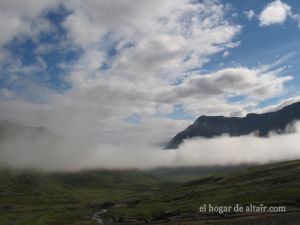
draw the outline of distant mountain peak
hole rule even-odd
[[[247,114],[246,117],[235,117],[213,116],[209,116],[203,115],[197,118],[194,123],[173,137],[167,145],[165,149],[174,149],[178,147],[184,140],[196,137],[211,138],[219,136],[226,134],[232,136],[237,136],[248,135],[252,133],[256,132],[258,136],[263,137],[267,137],[270,132],[275,132],[279,134],[282,134],[287,132],[286,128],[295,121],[300,120],[300,102],[298,102],[284,107],[280,110],[273,112],[269,112],[260,114],[252,113]]]

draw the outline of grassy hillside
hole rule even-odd
[[[80,221],[90,224],[96,224],[92,220],[88,221],[85,217],[93,212],[93,206],[102,202],[109,201],[114,201],[127,198],[134,195],[149,193],[160,186],[160,181],[152,175],[136,170],[132,170],[122,171],[118,170],[112,171],[105,170],[91,171],[86,171],[75,173],[56,173],[48,174],[40,172],[27,171],[25,172],[19,171],[1,170],[0,175],[0,224],[20,224],[24,225],[29,224],[47,224],[54,222],[58,225]]]
[[[199,206],[203,204],[221,205],[233,205],[237,203],[243,205],[254,204],[256,205],[263,204],[267,206],[286,206],[289,211],[298,211],[300,204],[300,161],[292,161],[290,162],[279,163],[262,166],[257,166],[226,174],[208,176],[203,178],[183,183],[179,183],[161,190],[149,199],[142,202],[134,209],[128,210],[127,214],[132,213],[132,217],[137,217],[139,213],[144,214],[149,217],[157,216],[158,218],[167,211],[174,212],[175,217],[184,218],[193,218],[201,215],[197,212]],[[111,212],[122,213],[117,209],[112,209]]]
[[[211,175],[218,174],[224,174],[236,171],[253,166],[255,165],[247,164],[241,164],[243,165],[221,166],[202,166],[180,167],[161,167],[150,170],[149,172],[158,177],[166,179],[172,181],[183,182],[197,179]]]
[[[183,223],[202,224],[259,224],[259,221],[276,221],[273,224],[286,218],[295,220],[300,219],[299,209],[300,205],[300,160],[260,166],[254,166],[230,172],[206,176],[199,174],[199,178],[187,182],[182,171],[178,171],[179,179],[174,179],[174,171],[172,171],[172,180],[165,176],[157,176],[149,173],[136,170],[116,171],[103,170],[85,171],[74,173],[55,173],[47,174],[40,172],[19,172],[4,170],[0,171],[0,225],[29,225],[36,224],[40,225],[81,224],[97,224],[97,221],[91,219],[93,214],[104,209],[108,210],[101,217],[118,222],[127,221],[133,223],[147,220],[159,224],[175,221]],[[250,204],[279,205],[287,206],[288,211],[284,214],[231,214],[224,218],[214,214],[202,214],[197,211],[201,204],[228,205],[233,205],[237,203],[244,205]],[[188,178],[191,172],[186,169]],[[197,176],[193,170],[193,179]]]

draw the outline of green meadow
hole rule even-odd
[[[107,211],[100,216],[107,223],[139,224],[143,223],[160,224],[245,224],[259,224],[264,221],[270,221],[270,224],[277,224],[281,221],[297,221],[300,217],[300,161],[290,161],[257,166],[238,167],[234,169],[224,170],[212,168],[211,171],[196,168],[192,169],[185,168],[166,171],[160,174],[159,169],[146,171],[134,170],[89,170],[78,172],[57,172],[49,173],[34,171],[14,171],[3,168],[0,173],[0,225],[61,225],[100,224],[92,218],[94,214],[104,209]],[[233,206],[237,204],[244,206],[251,204],[269,206],[286,206],[286,212],[278,213],[245,213],[231,212],[224,215],[213,212],[199,213],[199,207],[204,204],[210,204],[216,206]]]

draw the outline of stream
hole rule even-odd
[[[106,209],[102,209],[102,210],[93,214],[92,219],[92,220],[96,220],[99,224],[104,224],[104,221],[102,217],[101,218],[101,214],[105,213],[106,212],[108,211]]]

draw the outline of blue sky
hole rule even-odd
[[[300,49],[300,31],[298,22],[288,18],[281,24],[276,24],[264,27],[260,26],[259,19],[257,17],[262,11],[271,1],[263,0],[265,1],[256,0],[252,1],[221,1],[232,5],[233,11],[238,14],[232,19],[243,26],[242,30],[238,37],[240,44],[237,48],[230,49],[230,54],[225,58],[220,56],[212,59],[211,63],[207,64],[204,68],[208,70],[218,70],[217,65],[221,68],[225,68],[232,65],[255,67],[259,66],[261,64],[272,64],[282,60],[275,67],[285,67],[281,74],[286,75],[290,74],[294,76],[294,80],[286,84],[288,90],[285,96],[264,102],[258,106],[265,106],[269,104],[275,104],[282,99],[299,94],[300,76],[299,78],[300,66],[298,62]],[[300,9],[300,2],[291,0],[292,1],[283,1],[292,7],[293,13],[299,13]],[[256,14],[253,19],[249,20],[243,12],[250,11],[248,10],[253,10]]]
[[[271,64],[284,57],[290,55],[288,58],[279,65],[290,65],[291,67],[285,72],[288,73],[292,72],[295,76],[297,78],[296,74],[299,73],[299,65],[297,65],[297,60],[299,56],[300,40],[300,31],[297,22],[287,18],[283,24],[276,24],[264,27],[260,26],[258,18],[254,18],[251,20],[247,19],[244,13],[246,11],[252,10],[258,14],[261,12],[266,5],[273,1],[252,0],[254,1],[221,1],[232,5],[233,11],[238,13],[238,15],[232,19],[243,26],[241,31],[236,40],[241,41],[239,46],[230,50],[230,54],[225,58],[221,57],[217,57],[209,64],[207,66],[209,70],[218,70],[218,65],[221,67],[227,67],[232,65],[241,65],[253,67],[257,66],[260,64]],[[284,1],[294,7],[293,8],[294,12],[299,12],[300,8],[300,2],[296,1]]]
[[[126,122],[139,123],[144,118],[155,117],[176,120],[192,120],[201,114],[243,115],[251,111],[258,111],[271,105],[284,104],[285,100],[298,97],[300,82],[300,66],[298,62],[300,46],[300,1],[290,0],[281,1],[259,0],[238,1],[234,0],[212,1],[177,1],[171,6],[168,0],[162,1],[160,9],[153,3],[147,1],[134,5],[119,3],[115,4],[98,1],[85,2],[80,0],[63,2],[58,0],[53,2],[45,0],[38,4],[33,1],[28,1],[28,5],[35,6],[31,9],[14,4],[3,6],[2,16],[7,16],[7,24],[2,22],[1,27],[7,33],[0,38],[1,50],[0,86],[2,102],[17,101],[30,104],[45,105],[56,105],[65,98],[83,99],[108,108],[116,101],[116,108],[112,107],[112,111],[125,110],[118,118]],[[146,13],[147,7],[157,11],[153,15]],[[118,108],[120,104],[126,104],[126,110]],[[96,97],[92,100],[86,96],[99,96],[99,103]],[[13,21],[17,21],[20,26],[15,26]]]

